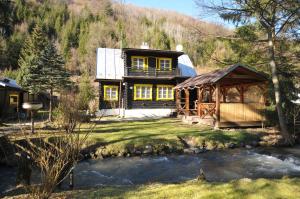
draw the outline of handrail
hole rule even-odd
[[[180,74],[180,72],[178,68],[173,69],[169,70],[163,70],[149,67],[148,69],[138,69],[130,67],[126,67],[125,75],[128,76],[154,76],[158,77],[165,76],[179,76]]]

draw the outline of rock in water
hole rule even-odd
[[[202,168],[200,168],[200,172],[198,177],[197,178],[198,181],[206,181],[206,178],[204,172]]]

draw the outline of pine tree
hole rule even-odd
[[[20,67],[20,71],[17,80],[20,85],[25,89],[29,91],[32,94],[36,94],[42,90],[43,80],[40,75],[41,67],[38,63],[42,52],[46,46],[47,38],[45,34],[42,29],[42,26],[39,24],[37,24],[29,38],[27,38],[23,47],[21,51],[20,57],[18,61],[19,67]]]
[[[65,69],[64,66],[65,63],[63,58],[57,51],[55,47],[52,42],[49,42],[45,49],[42,52],[38,63],[41,67],[41,75],[43,79],[43,86],[42,84],[43,89],[48,90],[50,95],[49,114],[49,121],[52,121],[53,97],[53,92],[56,90],[70,86],[71,83],[69,79],[70,75]]]

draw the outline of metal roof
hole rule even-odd
[[[186,77],[192,77],[196,75],[196,72],[192,63],[188,55],[184,54],[183,52],[171,51],[167,51],[147,49],[120,49],[102,48],[98,48],[97,51],[97,58],[96,75],[96,79],[104,79],[117,80],[121,80],[124,75],[124,61],[122,57],[122,50],[126,51],[130,51],[134,52],[138,50],[140,51],[162,53],[175,53],[180,56],[178,58],[178,66],[181,72],[181,76]]]
[[[242,68],[250,72],[254,73],[254,74],[262,79],[266,80],[267,78],[264,74],[260,73],[249,67],[245,66],[241,64],[235,64],[235,65],[227,67],[227,68],[216,70],[208,73],[202,74],[199,75],[188,79],[185,81],[177,85],[175,88],[176,89],[184,88],[193,87],[200,85],[208,84],[212,84],[216,83],[232,72],[238,68]]]
[[[22,90],[22,87],[17,84],[15,80],[8,78],[0,78],[0,86],[5,87],[11,88],[13,89]]]

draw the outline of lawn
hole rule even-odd
[[[89,138],[90,145],[94,144],[97,145],[101,143],[106,146],[105,150],[107,153],[114,154],[125,152],[131,148],[142,149],[147,145],[151,145],[156,151],[160,151],[163,146],[175,151],[184,149],[184,144],[179,140],[178,136],[192,140],[193,144],[201,147],[204,141],[208,148],[223,148],[230,143],[240,144],[241,143],[248,143],[258,139],[258,134],[248,132],[245,130],[215,130],[210,127],[197,125],[189,125],[183,124],[180,120],[173,118],[164,118],[164,119],[137,121],[101,121],[96,124],[92,133],[90,133]],[[82,126],[87,128],[88,124],[86,124]],[[81,130],[85,131],[84,128]]]
[[[176,184],[156,184],[137,186],[104,187],[96,189],[82,190],[64,193],[54,194],[58,197],[63,195],[69,198],[118,198],[135,199],[152,198],[150,199],[166,198],[170,199],[174,198],[187,199],[199,198],[220,199],[218,198],[227,199],[241,199],[245,198],[250,199],[255,199],[292,198],[300,198],[300,178],[295,178],[293,179],[282,179],[276,180],[260,179],[256,180],[244,179],[234,181],[227,183],[218,183],[196,182],[189,181],[184,183]]]

